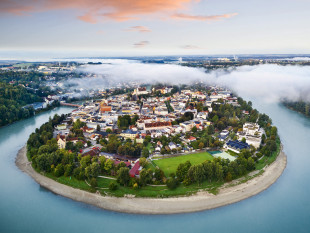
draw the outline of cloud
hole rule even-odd
[[[278,102],[284,99],[295,101],[301,99],[310,101],[310,67],[304,66],[286,66],[270,65],[244,66],[228,70],[218,70],[207,73],[201,68],[194,68],[170,64],[146,64],[135,61],[121,60],[110,60],[108,61],[102,60],[102,62],[110,63],[94,66],[90,65],[80,71],[84,72],[97,74],[98,78],[88,79],[90,78],[80,79],[77,81],[71,80],[71,82],[79,82],[79,86],[87,89],[96,88],[107,88],[107,81],[116,83],[129,82],[129,81],[154,83],[158,82],[169,83],[174,85],[183,84],[188,84],[199,81],[211,85],[217,85],[226,87],[243,97],[247,99],[258,99],[269,103]]]
[[[141,41],[139,42],[134,44],[134,47],[139,48],[147,46],[149,43],[149,41]]]
[[[98,30],[97,33],[97,34],[101,35],[106,33],[102,30]]]
[[[268,102],[279,102],[284,99],[295,101],[302,99],[310,101],[310,67],[302,66],[290,66],[268,65],[260,65],[256,66],[243,66],[225,74],[216,72],[210,74],[212,80],[215,83],[222,86],[226,86],[243,96],[250,98],[259,99]]]
[[[113,84],[133,82],[143,82],[154,83],[159,82],[176,84],[190,83],[194,80],[200,80],[205,79],[206,75],[203,69],[199,69],[168,64],[145,64],[138,61],[126,60],[121,60],[119,59],[115,60],[111,59],[107,60],[104,59],[100,61],[106,63],[101,65],[88,65],[84,68],[80,69],[79,71],[87,73],[93,73],[98,74],[96,78],[71,79],[66,82],[77,85],[74,87],[77,89],[81,88],[86,89],[100,89],[109,88],[108,84]]]
[[[95,24],[97,23],[97,19],[95,18],[90,14],[86,14],[82,16],[78,16],[78,19],[87,23]]]
[[[30,13],[35,11],[35,7],[32,6],[33,1],[31,0],[26,0],[23,4],[19,2],[10,0],[1,0],[0,3],[0,13],[8,13],[21,16],[23,15],[27,15]]]
[[[124,21],[132,19],[138,19],[138,16],[142,16],[159,13],[170,13],[179,10],[185,9],[188,4],[195,2],[199,2],[201,0],[129,0],[131,1],[125,0],[25,0],[21,1],[15,0],[0,0],[0,12],[21,15],[26,13],[50,11],[51,10],[62,10],[66,9],[73,10],[84,13],[78,17],[81,20],[88,23],[94,23],[100,20],[109,19],[119,21]]]
[[[151,32],[151,31],[148,27],[142,26],[135,26],[131,27],[125,30],[128,31],[136,31],[144,33],[147,32]]]
[[[190,50],[195,49],[202,49],[200,47],[193,45],[183,45],[185,46],[181,46],[181,48]]]
[[[226,14],[218,15],[212,15],[208,16],[198,15],[192,15],[180,13],[178,13],[171,16],[171,18],[175,19],[184,20],[188,20],[205,21],[218,21],[218,20],[230,18],[235,16],[239,14],[237,13]]]

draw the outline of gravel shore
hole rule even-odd
[[[287,163],[287,158],[282,149],[275,162],[265,168],[265,172],[262,174],[244,183],[230,187],[222,188],[216,196],[207,192],[199,192],[194,195],[186,197],[158,198],[135,198],[121,197],[123,198],[102,196],[98,194],[88,192],[70,187],[59,183],[38,173],[33,169],[26,156],[26,145],[17,153],[16,164],[22,171],[26,173],[42,186],[57,194],[74,200],[92,205],[108,210],[120,212],[140,214],[170,214],[194,212],[211,209],[235,203],[255,195],[265,190],[273,184],[282,175]]]

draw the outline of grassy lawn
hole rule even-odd
[[[266,156],[261,159],[257,162],[255,166],[256,170],[259,170],[275,161],[277,157],[280,152],[281,148],[280,141],[281,140],[277,139],[277,150],[271,154],[272,155],[268,157]]]
[[[156,166],[157,165],[153,163],[155,162],[150,161],[149,162],[146,166],[145,169],[150,169],[154,171],[155,171]]]
[[[175,173],[179,164],[182,163],[184,163],[189,160],[193,166],[194,165],[199,164],[207,160],[213,160],[213,156],[207,152],[203,152],[203,153],[192,154],[175,157],[162,159],[157,160],[153,160],[154,163],[161,169],[162,169],[166,176],[168,176],[173,172]]]
[[[83,180],[77,180],[77,179],[73,177],[72,176],[70,180],[70,177],[67,177],[63,176],[56,178],[58,177],[56,177],[50,173],[46,173],[45,175],[50,178],[58,182],[75,188],[83,190],[90,191],[91,189],[91,187],[87,185],[85,181]]]
[[[191,195],[202,189],[211,192],[209,193],[217,194],[219,187],[225,183],[223,182],[214,182],[210,183],[206,181],[199,186],[198,184],[194,184],[187,186],[182,185],[184,184],[180,184],[177,188],[173,190],[169,190],[166,186],[148,186],[142,187],[137,190],[132,189],[131,187],[127,187],[121,186],[117,184],[118,188],[114,191],[109,191],[108,187],[111,182],[117,182],[110,179],[97,177],[98,188],[94,189],[100,191],[102,195],[112,195],[118,197],[122,197],[127,194],[134,195],[138,197],[158,197],[181,196],[186,196]],[[57,178],[51,174],[46,174],[46,176],[60,183],[79,189],[91,192],[93,190],[86,184],[84,180],[81,181],[74,178],[67,177],[63,176]]]
[[[149,144],[146,146],[150,152],[151,155],[154,151],[154,149],[151,143],[147,143]]]
[[[222,182],[216,182],[208,183],[207,181],[200,185],[199,187],[198,184],[193,184],[189,186],[185,186],[181,183],[175,190],[170,190],[165,186],[147,186],[137,189],[139,190],[134,190],[129,187],[124,187],[119,185],[116,191],[109,191],[108,186],[113,180],[102,178],[98,178],[98,186],[97,190],[98,190],[104,195],[111,195],[119,197],[125,196],[123,195],[128,194],[134,195],[138,197],[157,197],[180,196],[185,196],[190,195],[195,193],[199,190],[203,189],[215,194],[217,193],[217,189],[224,183]]]

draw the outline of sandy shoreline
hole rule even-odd
[[[170,214],[194,212],[211,209],[235,203],[255,195],[265,190],[273,184],[281,175],[286,167],[287,159],[286,155],[281,151],[275,162],[268,166],[263,174],[252,179],[244,183],[234,186],[220,189],[219,194],[215,195],[204,192],[200,192],[194,195],[187,197],[157,198],[129,198],[107,197],[77,189],[59,183],[38,173],[33,169],[26,156],[26,145],[18,152],[16,159],[16,164],[22,171],[26,173],[42,186],[57,194],[77,201],[82,202],[108,210],[120,212],[140,214]]]

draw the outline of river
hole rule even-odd
[[[35,129],[48,120],[48,118],[56,113],[60,114],[70,112],[72,108],[62,107],[43,113],[0,129],[0,233],[16,232],[31,233],[56,232],[136,232],[247,232],[310,232],[310,203],[309,199],[310,193],[310,171],[309,167],[310,161],[309,145],[310,141],[310,120],[277,104],[264,104],[257,102],[252,103],[261,112],[265,112],[273,119],[273,123],[278,127],[280,136],[284,145],[284,151],[288,157],[288,166],[278,181],[265,191],[253,197],[231,205],[207,211],[189,214],[167,215],[160,215],[156,216],[146,215],[123,214],[104,210],[68,199],[54,194],[38,185],[34,180],[19,170],[15,164],[15,158],[18,151],[26,142],[28,137]]]

